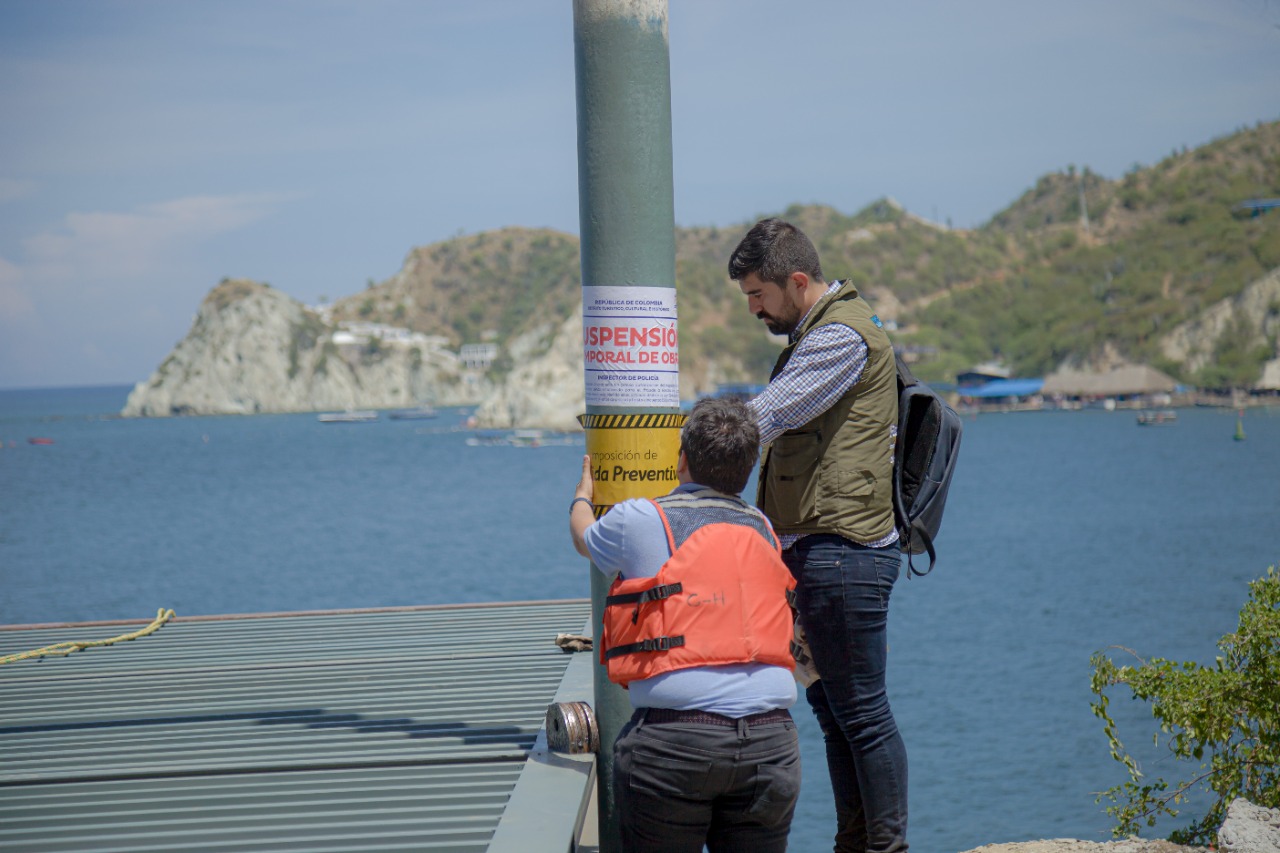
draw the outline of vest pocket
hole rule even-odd
[[[768,487],[765,491],[765,512],[776,525],[784,527],[804,524],[817,518],[817,470],[819,459],[820,432],[784,433],[776,439],[770,451],[768,461]]]
[[[840,468],[833,464],[821,473],[823,484],[822,495],[818,509],[825,514],[840,512],[840,502],[852,501],[859,505],[870,503],[876,492],[877,479],[873,472],[864,468]]]

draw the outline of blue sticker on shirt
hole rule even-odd
[[[879,328],[883,329],[883,325],[877,314],[876,316],[874,313],[871,317],[871,321]]]

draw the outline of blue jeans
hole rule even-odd
[[[740,720],[736,728],[692,723],[649,723],[642,708],[620,732],[614,747],[614,781],[624,853],[701,853],[705,847],[712,853],[784,853],[800,784],[800,755],[795,724],[790,719],[751,726]]]
[[[902,566],[898,547],[870,549],[835,535],[808,535],[783,552],[783,558],[797,581],[797,608],[820,679],[807,689],[807,698],[824,734],[828,764],[835,800],[838,825],[834,849],[839,853],[888,853],[907,850],[907,760],[905,748],[891,711],[886,693],[887,617],[890,594]]]

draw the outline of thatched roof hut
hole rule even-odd
[[[1128,365],[1103,372],[1084,371],[1063,369],[1046,377],[1042,391],[1046,395],[1059,395],[1071,397],[1119,397],[1172,392],[1179,385],[1173,378],[1147,365]]]

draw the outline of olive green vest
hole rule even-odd
[[[869,305],[848,282],[836,294],[824,296],[805,319],[790,346],[782,351],[770,379],[781,373],[800,341],[815,328],[836,322],[854,329],[868,345],[868,360],[859,380],[827,411],[801,427],[782,433],[766,451],[759,480],[758,503],[780,535],[834,533],[863,544],[882,539],[893,531],[891,427],[898,421],[896,371],[892,346]]]

